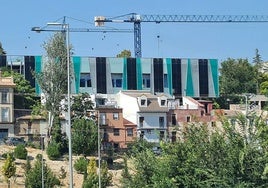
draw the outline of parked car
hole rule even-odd
[[[12,146],[15,146],[21,144],[25,144],[25,142],[23,138],[11,137],[9,137],[5,140],[5,144]]]

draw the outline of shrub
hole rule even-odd
[[[53,142],[51,142],[48,146],[46,151],[49,159],[51,160],[55,160],[59,158],[61,155],[59,147],[57,143]]]
[[[88,160],[84,157],[80,157],[80,158],[76,160],[74,164],[74,168],[78,173],[83,174],[87,171]]]
[[[7,159],[8,154],[14,162],[15,161],[14,154],[14,152],[9,152],[7,153],[3,153],[2,156],[4,159]]]
[[[26,146],[22,144],[18,144],[20,145],[17,145],[14,151],[14,157],[19,159],[23,159],[26,160],[27,156],[27,151],[25,147]]]
[[[41,172],[43,167],[44,180],[44,184],[46,188],[59,187],[60,183],[60,181],[52,171],[46,164],[44,161],[42,166],[42,160],[40,160],[40,154],[36,159],[36,160],[33,167],[26,173],[25,182],[25,187],[28,188],[38,188],[42,187],[42,185]]]
[[[40,143],[35,141],[31,142],[27,142],[26,146],[27,144],[27,148],[28,147],[39,149],[41,149]]]

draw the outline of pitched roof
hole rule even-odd
[[[145,96],[148,98],[155,98],[156,96],[151,93],[150,92],[150,91],[133,90],[128,90],[126,91],[121,91],[121,93],[122,93],[129,96],[137,98],[138,97],[140,97],[144,95]]]
[[[204,105],[200,103],[200,102],[196,100],[191,97],[186,96],[185,98],[186,98],[195,104],[201,107],[204,107]]]
[[[144,107],[139,106],[140,112],[168,112],[168,107],[166,106],[164,107],[159,105],[157,98],[153,99],[146,99],[148,100],[147,105],[148,106]]]
[[[132,122],[124,118],[123,119],[123,125],[133,126],[137,125]]]
[[[251,97],[250,100],[251,101],[268,101],[268,98],[264,95],[255,95]]]
[[[136,98],[143,96],[145,96],[147,99],[147,106],[142,107],[140,106],[139,105],[137,101],[137,105],[139,106],[139,111],[142,112],[168,112],[168,108],[167,106],[163,107],[159,105],[158,100],[158,96],[165,96],[169,97],[167,95],[158,93],[157,95],[152,94],[150,91],[132,90],[129,90],[125,91],[121,91],[123,94]]]
[[[36,120],[45,120],[46,118],[39,115],[24,115],[26,116],[22,116],[16,119],[19,120],[31,120],[29,119]]]

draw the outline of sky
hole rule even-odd
[[[42,45],[50,39],[54,33],[50,32],[45,32],[38,33],[31,31],[31,28],[37,26],[45,28],[48,22],[60,22],[65,15],[70,28],[96,28],[94,24],[94,16],[114,17],[131,13],[136,13],[142,15],[147,15],[151,14],[156,15],[268,15],[268,0],[226,0],[222,1],[216,0],[145,0],[74,0],[43,0],[39,1],[33,0],[1,0],[0,17],[1,15],[0,36],[0,41],[7,55],[42,55],[46,53]],[[221,62],[229,58],[239,59],[238,58],[248,59],[251,63],[257,48],[263,61],[268,61],[268,23],[159,23],[161,24],[141,22],[141,26],[142,40],[142,56],[150,58],[154,57],[173,58],[210,58],[217,59]],[[134,33],[70,32],[70,41],[74,50],[74,55],[79,56],[89,56],[114,57],[123,50],[130,50],[134,56]],[[105,23],[106,28],[129,29],[133,29],[133,23]]]

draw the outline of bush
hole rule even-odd
[[[53,142],[49,144],[46,151],[49,159],[51,160],[55,160],[59,158],[60,158],[61,155],[59,147],[57,143]]]
[[[46,188],[59,187],[60,183],[60,181],[57,177],[52,171],[46,164],[44,161],[42,166],[42,160],[40,160],[40,155],[39,155],[35,162],[33,167],[26,173],[25,182],[25,187],[28,188],[38,188],[42,187],[42,185],[41,172],[43,167],[44,180],[44,184]]]
[[[27,156],[27,151],[25,147],[26,146],[22,144],[18,144],[20,145],[17,145],[14,151],[14,157],[18,159],[22,159],[26,160]]]
[[[7,153],[3,153],[2,156],[4,159],[7,159],[8,154],[11,158],[13,162],[14,160],[15,162],[14,152],[9,152]]]
[[[28,142],[26,143],[27,147],[36,148],[37,149],[41,149],[41,147],[39,142],[34,141],[32,142]]]
[[[87,171],[88,160],[84,157],[80,157],[80,158],[76,160],[74,164],[74,168],[78,173],[83,174]]]

